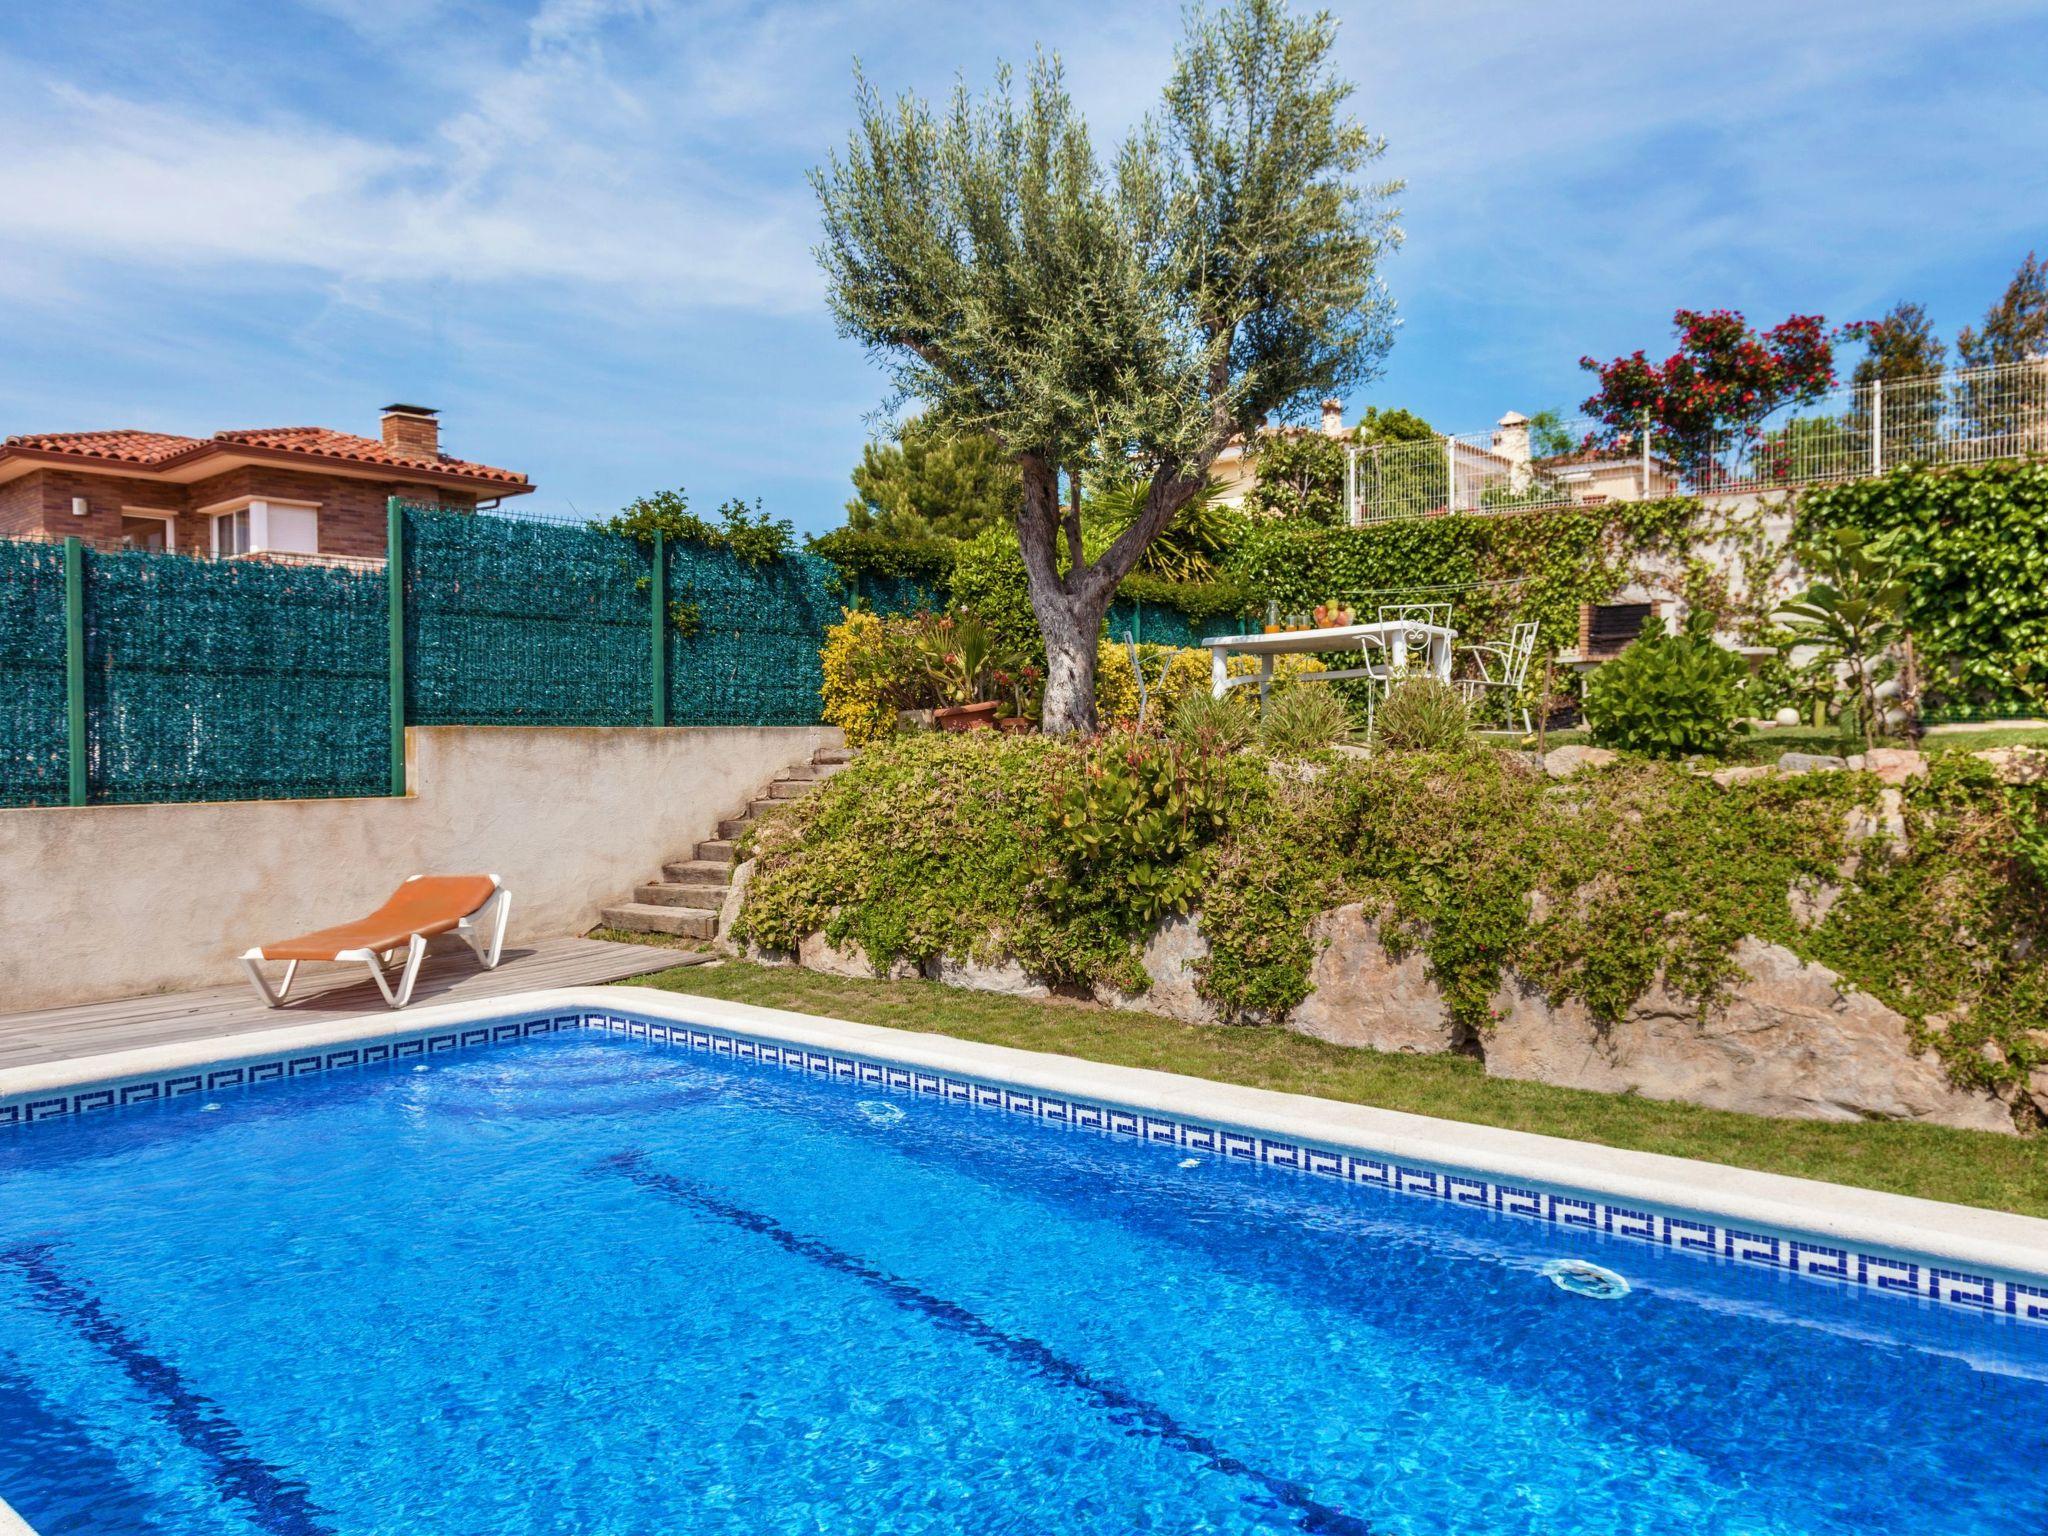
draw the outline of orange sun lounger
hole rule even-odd
[[[430,937],[451,931],[467,942],[487,970],[499,964],[511,897],[495,874],[417,875],[408,878],[380,908],[362,919],[250,949],[240,956],[264,1004],[273,1008],[284,1002],[301,961],[365,962],[390,1007],[403,1008],[409,1001]],[[258,967],[262,961],[285,962],[283,983],[274,994]],[[393,990],[385,969],[400,952],[406,956],[397,989]]]

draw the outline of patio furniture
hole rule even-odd
[[[1420,651],[1423,666],[1446,683],[1450,678],[1452,641],[1457,633],[1446,624],[1384,619],[1378,622],[1316,629],[1217,637],[1202,642],[1212,655],[1212,694],[1221,699],[1231,687],[1257,683],[1262,702],[1269,691],[1275,658],[1284,654],[1312,654],[1357,650],[1365,664],[1355,668],[1334,669],[1305,675],[1321,682],[1363,677],[1378,680],[1407,671],[1411,649]],[[1230,677],[1227,658],[1232,654],[1257,656],[1261,664],[1256,676]],[[1386,658],[1376,664],[1364,658],[1372,650]]]
[[[495,874],[410,876],[379,909],[361,919],[250,949],[240,956],[264,1004],[273,1008],[285,1001],[301,961],[365,963],[389,1006],[402,1009],[409,1001],[430,937],[451,931],[468,944],[486,969],[495,969],[501,956],[510,903],[509,893]],[[285,962],[283,983],[274,994],[258,967],[262,961]],[[395,992],[386,976],[386,968],[401,952],[407,957]]]
[[[1530,714],[1522,692],[1533,656],[1539,627],[1536,621],[1516,622],[1506,643],[1472,645],[1462,649],[1475,661],[1475,674],[1459,679],[1457,685],[1470,705],[1475,705],[1492,689],[1504,694],[1504,710],[1511,723],[1519,699],[1524,733],[1533,730]]]

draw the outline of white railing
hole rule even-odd
[[[1348,454],[1346,500],[1352,525],[1450,513],[1483,514],[1677,495],[1744,495],[1875,475],[1907,463],[1950,466],[2048,453],[2048,359],[1837,388],[1817,401],[1781,410],[1746,426],[1688,444],[1648,431],[1618,433],[1591,417],[1532,429],[1514,417],[1492,431],[1352,448]]]

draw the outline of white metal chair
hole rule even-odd
[[[1539,627],[1535,620],[1514,623],[1506,643],[1476,644],[1462,649],[1473,658],[1474,672],[1456,682],[1470,704],[1475,705],[1490,691],[1501,691],[1504,711],[1510,723],[1518,709],[1525,733],[1534,729],[1523,690],[1533,656]]]
[[[1402,623],[1419,627],[1407,637],[1408,672],[1412,673],[1415,666],[1413,658],[1419,641],[1424,639],[1420,625],[1450,630],[1454,604],[1449,600],[1378,605],[1378,621],[1383,625]],[[1369,680],[1367,699],[1367,741],[1371,741],[1375,723],[1377,697],[1388,692],[1399,679],[1393,664],[1391,649],[1384,634],[1361,636],[1361,650],[1367,657],[1363,668]],[[1376,647],[1381,658],[1377,663],[1368,658]]]

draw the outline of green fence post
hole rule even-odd
[[[407,792],[405,750],[404,516],[401,499],[394,496],[387,500],[387,568],[389,676],[390,794],[402,798]]]
[[[651,584],[651,662],[652,726],[662,727],[667,724],[666,689],[666,649],[665,616],[667,605],[666,593],[665,538],[662,530],[656,528],[653,537]]]
[[[86,674],[86,641],[84,617],[84,568],[82,539],[68,535],[64,542],[65,613],[66,623],[66,680],[69,805],[82,806],[88,802]]]

